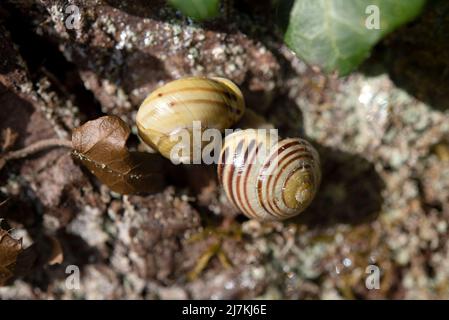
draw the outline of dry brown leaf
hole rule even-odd
[[[14,277],[15,272],[15,268],[18,256],[22,251],[22,243],[21,239],[17,240],[12,237],[8,232],[0,228],[0,286],[5,285],[10,279]]]
[[[130,134],[130,129],[124,121],[115,116],[105,116],[95,120],[89,121],[74,130],[72,136],[72,142],[74,150],[73,155],[97,177],[100,181],[108,186],[112,190],[118,193],[125,194],[129,194],[160,191],[164,185],[164,181],[162,169],[163,159],[158,155],[141,152],[130,152],[126,147],[126,141]]]

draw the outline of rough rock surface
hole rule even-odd
[[[430,11],[411,25],[395,33],[377,48],[373,57],[357,72],[346,78],[327,76],[303,63],[284,46],[273,30],[266,30],[264,10],[248,13],[243,5],[227,20],[198,24],[182,17],[162,1],[69,1],[42,0],[38,2],[4,1],[0,14],[0,129],[11,128],[20,135],[14,149],[48,137],[68,138],[73,126],[104,113],[119,115],[131,125],[138,105],[149,92],[163,82],[186,75],[215,75],[226,76],[241,85],[250,108],[262,113],[286,136],[304,135],[318,148],[323,163],[323,181],[318,195],[310,208],[298,218],[282,223],[258,223],[238,216],[217,187],[213,168],[175,168],[166,191],[155,195],[124,197],[112,193],[74,163],[65,149],[55,149],[7,165],[0,173],[0,200],[9,199],[0,209],[0,215],[28,245],[41,234],[55,234],[61,243],[65,257],[62,265],[48,267],[0,289],[0,298],[93,298],[97,299],[138,298],[184,299],[189,298],[449,298],[449,248],[447,243],[449,210],[449,125],[448,84],[447,60],[441,55],[428,66],[422,57],[439,55],[443,34],[431,30],[448,30],[449,24],[443,10]],[[79,28],[67,29],[65,8],[69,3],[79,6],[82,17]],[[66,267],[74,264],[81,269],[80,288],[74,291],[66,287]],[[377,266],[381,273],[380,290],[368,290],[365,284],[370,266]],[[33,51],[36,45],[48,49],[45,53]]]

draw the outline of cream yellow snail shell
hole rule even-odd
[[[209,128],[214,128],[221,131],[232,126],[243,116],[245,109],[244,98],[239,88],[230,80],[217,77],[212,78],[194,77],[188,77],[170,82],[151,93],[142,103],[137,113],[136,122],[139,135],[144,142],[167,158],[173,159],[172,148],[179,142],[174,136],[179,134],[181,130],[186,129],[192,138],[193,121],[199,121],[201,132]]]
[[[218,178],[227,196],[236,207],[249,218],[265,221],[274,220],[283,220],[298,215],[311,203],[317,191],[321,178],[319,155],[312,145],[301,138],[291,138],[279,140],[277,134],[273,134],[272,131],[247,129],[247,130],[238,131],[226,137],[220,156],[218,166]]]

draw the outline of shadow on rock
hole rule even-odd
[[[354,225],[373,221],[377,218],[382,206],[382,192],[386,186],[376,171],[373,164],[360,156],[320,146],[316,146],[320,155],[322,164],[322,180],[321,185],[314,201],[306,211],[291,221],[302,223],[312,227],[328,226],[341,223]]]
[[[144,0],[123,1],[121,0],[104,0],[107,4],[117,9],[125,12],[131,15],[140,17],[145,18],[160,19],[160,10],[163,8],[170,8],[165,0],[150,0],[152,1]]]
[[[60,230],[56,236],[61,246],[64,257],[62,264],[46,266],[46,259],[42,258],[49,252],[48,239],[45,235],[41,234],[36,238],[33,238],[34,244],[24,251],[22,260],[26,259],[30,261],[20,261],[22,265],[26,265],[31,269],[25,272],[26,276],[22,277],[24,281],[29,283],[34,287],[40,288],[42,290],[46,290],[53,283],[55,279],[63,280],[73,273],[74,269],[67,269],[68,266],[74,266],[82,272],[87,265],[104,262],[100,253],[97,248],[92,247],[87,243],[80,236],[68,233],[64,230]],[[66,273],[66,270],[70,270],[70,273]]]
[[[16,133],[18,134],[17,146],[23,146],[28,128],[29,121],[34,111],[34,109],[31,103],[20,97],[17,94],[0,83],[0,104],[1,108],[0,117],[0,130],[8,128],[12,129]]]
[[[405,90],[418,99],[439,110],[447,110],[449,106],[449,43],[448,39],[449,29],[449,1],[435,1],[418,20],[392,34],[379,49],[384,53],[385,66],[391,78],[397,86]]]
[[[67,266],[74,265],[82,271],[88,265],[99,263],[104,263],[106,254],[99,249],[90,245],[82,238],[78,235],[69,232],[61,228],[50,238],[43,224],[43,206],[37,197],[31,196],[32,200],[23,198],[9,198],[0,208],[0,219],[6,219],[2,226],[7,229],[15,229],[13,228],[25,229],[30,238],[31,245],[25,246],[17,261],[16,272],[16,276],[21,278],[35,287],[45,290],[56,279],[66,279],[68,275],[66,271]],[[62,264],[48,265],[54,250],[52,237],[60,244],[63,255],[63,260]],[[32,190],[28,189],[25,193],[29,195],[33,194]],[[5,195],[0,196],[1,201],[5,201]]]

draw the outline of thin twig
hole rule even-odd
[[[4,152],[10,149],[15,143],[19,135],[10,128],[7,128],[2,131],[2,144],[1,148],[3,152]]]
[[[54,138],[50,139],[47,139],[39,141],[28,146],[22,149],[8,152],[0,156],[0,163],[2,162],[4,163],[10,160],[24,158],[28,156],[46,149],[57,147],[61,147],[72,148],[72,144],[71,141],[63,139]]]
[[[0,207],[7,203],[9,200],[9,198],[6,199],[0,203]]]

